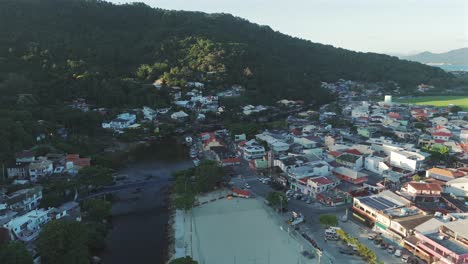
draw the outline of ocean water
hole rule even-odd
[[[439,67],[446,71],[468,71],[468,65],[439,65],[435,67]]]

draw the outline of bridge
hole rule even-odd
[[[147,180],[133,182],[120,184],[118,184],[106,187],[103,188],[96,192],[91,193],[85,197],[81,197],[77,200],[83,200],[101,196],[129,189],[139,188],[157,185],[161,183],[162,179],[151,179]]]

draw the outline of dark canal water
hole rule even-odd
[[[150,177],[160,179],[157,183],[141,187],[140,189],[132,189],[116,193],[112,209],[113,219],[113,227],[107,238],[107,248],[102,256],[105,264],[130,264],[134,263],[145,264],[156,264],[163,263],[167,243],[164,232],[169,216],[165,208],[165,193],[169,186],[172,173],[192,166],[192,162],[187,158],[187,150],[182,146],[177,144],[172,140],[168,140],[140,149],[132,154],[133,161],[128,163],[125,168],[121,169],[118,173],[122,175],[127,175],[127,181],[140,180]]]

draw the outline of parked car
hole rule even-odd
[[[387,250],[389,254],[393,254],[395,252],[395,248],[394,247],[390,245]]]
[[[350,249],[346,249],[340,248],[339,251],[341,254],[350,255],[354,255],[354,251]]]
[[[397,257],[401,257],[401,250],[397,249],[397,251],[396,249],[394,255]]]
[[[246,183],[244,186],[245,188],[250,189],[250,185]]]
[[[383,241],[380,245],[381,250],[382,249],[386,249],[388,246],[388,244],[384,242]]]
[[[410,256],[406,254],[404,254],[401,259],[402,262],[404,263],[408,263],[409,259]]]
[[[377,245],[381,244],[382,240],[382,238],[378,236],[376,237],[375,237],[373,242],[376,246]]]
[[[312,203],[312,199],[308,198],[306,202],[307,204],[311,204]]]
[[[368,239],[370,240],[374,240],[376,238],[377,234],[375,233],[371,233],[368,235]]]
[[[304,196],[300,199],[303,201],[307,201],[308,199],[308,197],[306,196]]]

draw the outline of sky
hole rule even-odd
[[[273,29],[289,35],[321,43],[358,51],[385,53],[395,55],[413,54],[418,52],[427,51],[438,53],[468,46],[468,0],[138,0],[152,7],[175,10],[200,11],[210,13],[228,13],[245,18],[252,22],[269,26]],[[126,0],[107,0],[116,3],[134,2]]]

